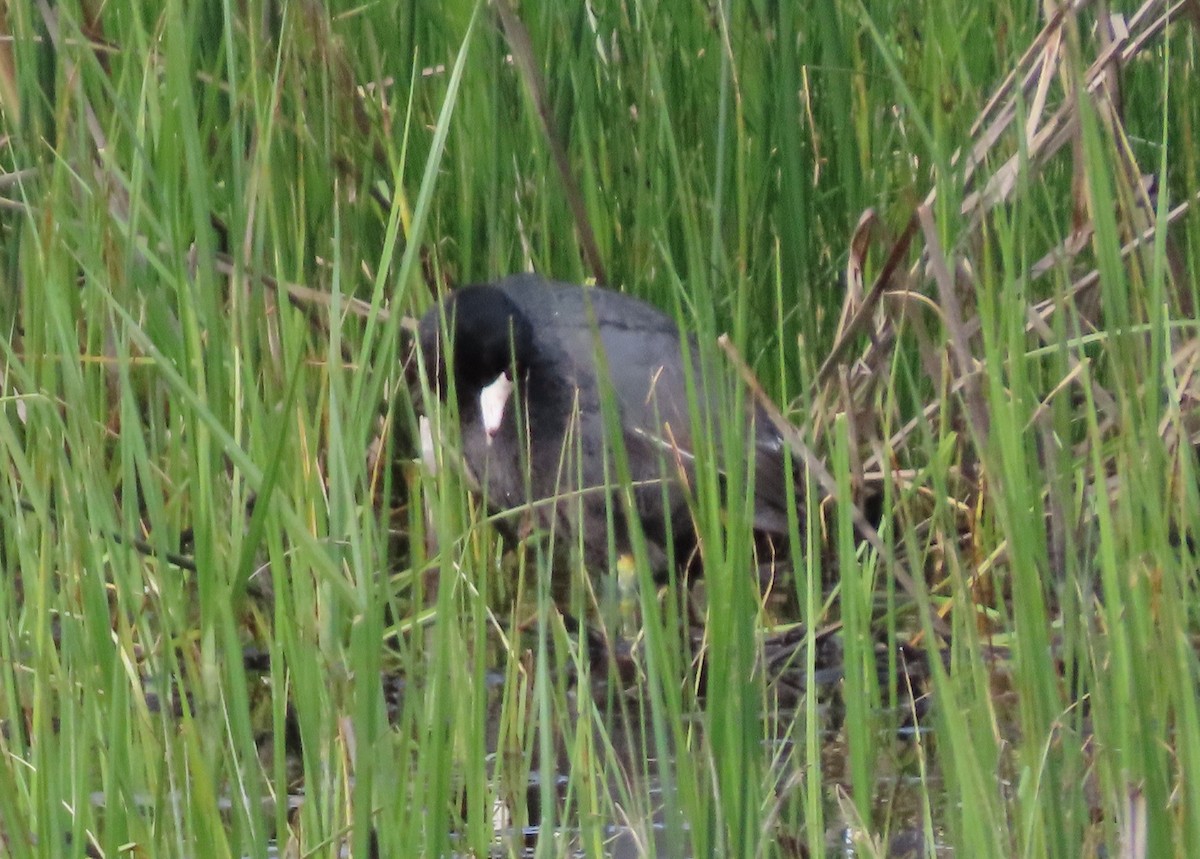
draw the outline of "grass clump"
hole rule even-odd
[[[739,4],[681,8],[656,3],[528,6],[463,2],[439,4],[12,4],[0,24],[0,324],[0,458],[8,489],[0,499],[0,843],[7,855],[339,855],[564,854],[799,856],[864,855],[1184,855],[1200,829],[1200,802],[1186,775],[1200,765],[1196,696],[1195,218],[1194,22],[1152,0],[1124,15],[1084,2],[1044,16],[1033,5],[994,0],[963,10],[936,3]],[[610,640],[574,625],[609,581],[581,577],[567,606],[552,593],[564,572],[536,539],[509,547],[451,467],[432,475],[415,461],[417,416],[430,402],[406,385],[406,325],[449,286],[525,270],[619,286],[668,310],[705,345],[722,333],[781,421],[806,475],[794,512],[803,552],[779,602],[764,605],[750,576],[708,577],[696,620],[637,568],[636,621]],[[723,513],[717,480],[700,481],[696,507],[705,545],[735,571],[749,565],[745,522]],[[877,529],[858,510],[870,497],[883,499]],[[689,656],[707,654],[703,683]]]

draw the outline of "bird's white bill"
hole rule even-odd
[[[432,475],[437,473],[437,464],[431,424],[427,416],[421,415],[419,421],[420,457],[422,462]]]
[[[486,440],[489,445],[500,428],[506,404],[513,390],[513,385],[506,373],[501,373],[494,381],[482,389],[479,396],[481,415]]]

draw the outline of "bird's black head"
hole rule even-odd
[[[492,285],[464,286],[446,298],[441,309],[433,308],[420,322],[420,342],[429,372],[435,372],[444,393],[446,381],[441,316],[444,312],[453,350],[452,364],[455,374],[455,384],[460,402],[475,396],[502,373],[507,373],[511,379],[524,374],[537,355],[533,327],[517,305],[501,290]]]

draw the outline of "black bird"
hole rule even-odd
[[[640,521],[656,574],[665,573],[671,548],[678,569],[695,569],[696,535],[681,478],[693,475],[693,412],[689,408],[685,364],[689,361],[697,393],[696,420],[712,432],[714,450],[721,451],[721,428],[744,434],[742,476],[754,469],[754,530],[780,548],[787,530],[787,470],[783,440],[760,408],[746,406],[742,416],[729,416],[735,382],[727,365],[715,360],[702,361],[694,340],[682,341],[674,321],[644,301],[607,289],[552,282],[526,273],[491,284],[461,287],[424,315],[419,324],[419,341],[427,370],[441,399],[449,397],[444,334],[452,345],[449,362],[460,422],[463,458],[493,510],[511,510],[532,501],[557,500],[533,506],[537,523],[583,549],[585,563],[606,569],[612,557],[631,551],[624,505],[612,502],[605,488],[615,486],[617,472],[602,405],[610,396],[634,485],[635,514]]]

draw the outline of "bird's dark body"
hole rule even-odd
[[[608,289],[550,282],[533,275],[516,275],[493,284],[460,288],[420,320],[420,338],[427,365],[441,368],[440,337],[442,310],[454,340],[453,360],[464,458],[494,509],[513,509],[530,501],[559,500],[534,506],[540,524],[582,548],[588,564],[605,567],[611,559],[610,551],[629,552],[629,534],[621,502],[613,503],[604,488],[620,485],[609,426],[618,427],[634,488],[634,504],[656,569],[665,570],[669,549],[674,549],[677,566],[686,564],[697,541],[680,474],[692,475],[693,417],[709,431],[721,463],[721,432],[740,431],[745,441],[734,446],[746,456],[740,474],[753,467],[755,478],[754,526],[759,532],[786,533],[786,468],[782,442],[760,410],[745,406],[740,416],[733,413],[733,378],[722,362],[703,362],[693,341],[682,340],[673,320],[647,303]],[[517,386],[500,426],[489,442],[480,420],[479,390],[506,369]],[[605,388],[610,388],[616,414],[604,415]],[[694,409],[689,407],[688,367],[697,392]]]

